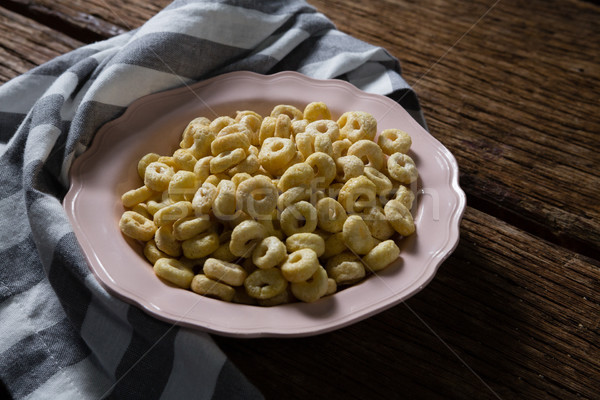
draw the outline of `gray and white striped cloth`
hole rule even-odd
[[[90,272],[60,203],[69,185],[68,172],[73,159],[85,151],[99,127],[122,114],[131,101],[148,94],[192,83],[226,72],[246,70],[267,74],[290,69],[313,77],[346,79],[365,91],[387,95],[396,100],[424,125],[416,96],[401,77],[399,63],[385,51],[339,32],[327,18],[303,1],[203,1],[183,0],[174,2],[137,30],[74,50],[0,86],[0,379],[14,398],[43,399],[119,398],[162,399],[182,398],[249,399],[263,397],[218,348],[209,335],[191,329],[174,327],[151,317],[105,292]]]

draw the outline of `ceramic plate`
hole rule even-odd
[[[271,336],[304,336],[318,334],[349,325],[397,304],[418,292],[432,279],[442,261],[453,251],[458,242],[460,221],[465,205],[465,196],[458,184],[458,166],[451,153],[409,116],[403,108],[389,98],[363,92],[346,82],[338,80],[316,80],[291,71],[266,76],[248,72],[236,72],[219,76],[190,86],[147,96],[131,104],[123,115],[101,127],[88,150],[74,161],[71,171],[71,187],[64,200],[64,206],[92,271],[103,286],[112,293],[162,320],[223,335],[246,337]],[[143,257],[140,245],[125,238],[120,232],[118,222],[124,210],[120,201],[121,194],[140,185],[136,168],[138,160],[146,153],[172,154],[187,123],[195,117],[205,116],[211,119],[221,115],[234,116],[237,110],[251,109],[265,115],[277,104],[292,104],[302,109],[311,101],[325,101],[336,120],[344,111],[359,110],[371,113],[378,120],[378,131],[389,128],[398,128],[408,132],[413,140],[411,153],[420,173],[413,210],[417,233],[400,241],[401,258],[384,270],[359,284],[310,304],[296,303],[267,308],[229,303],[205,297],[167,285],[156,277],[151,267]]]

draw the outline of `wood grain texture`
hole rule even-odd
[[[454,254],[443,264],[435,278],[424,290],[404,303],[360,323],[334,332],[303,339],[260,339],[244,340],[216,337],[218,344],[254,383],[265,392],[268,399],[387,398],[491,399],[496,398],[559,399],[594,398],[600,397],[600,344],[597,340],[600,321],[599,273],[600,263],[572,252],[567,252],[482,212],[468,208],[462,226],[460,243]]]
[[[0,7],[0,83],[3,83],[43,63],[80,46],[82,43],[63,34],[29,19]]]
[[[593,256],[600,255],[599,158],[596,151],[600,146],[600,117],[598,113],[600,74],[600,7],[574,1],[477,1],[473,2],[445,1],[408,2],[379,0],[368,2],[329,1],[313,0],[312,4],[332,19],[341,30],[366,41],[383,46],[401,61],[406,79],[419,94],[431,132],[447,146],[457,158],[461,169],[461,184],[468,194],[470,202],[533,232]]]

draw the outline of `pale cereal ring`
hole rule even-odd
[[[374,206],[376,203],[376,186],[366,176],[359,176],[348,180],[341,189],[338,196],[339,203],[345,208],[348,213],[360,212],[365,208]]]
[[[185,170],[180,170],[175,173],[169,182],[168,193],[169,198],[174,201],[191,201],[193,198],[199,186],[197,175],[193,172]]]
[[[238,209],[236,213],[231,216],[227,221],[224,221],[226,225],[229,229],[233,229],[240,224],[245,221],[253,221],[253,218],[249,215],[243,211]]]
[[[312,165],[305,163],[299,163],[292,166],[286,170],[280,178],[277,186],[280,191],[285,192],[291,188],[295,187],[304,186],[310,186],[312,181],[315,177],[314,172]]]
[[[147,166],[145,170],[144,183],[147,187],[155,191],[160,192],[167,190],[169,183],[171,179],[174,174],[174,169],[170,166],[161,162],[155,161],[157,162],[152,162]]]
[[[173,159],[175,163],[177,169],[189,171],[193,171],[197,160],[192,153],[192,152],[186,149],[177,149],[173,154]]]
[[[252,178],[252,174],[251,176],[250,173],[243,172],[241,172],[235,174],[231,176],[231,180],[236,186],[236,188],[244,181]]]
[[[231,180],[221,180],[217,186],[218,194],[213,203],[212,210],[215,217],[221,220],[231,220],[236,212],[236,186]]]
[[[347,213],[343,206],[336,200],[330,197],[325,197],[317,202],[316,211],[317,209],[318,226],[319,228],[331,233],[341,232],[343,228],[343,225],[347,218]]]
[[[266,139],[274,137],[286,138],[290,138],[293,133],[292,122],[288,116],[283,114],[276,117],[265,117],[262,122],[258,135],[259,145],[262,145]]]
[[[315,153],[319,152],[324,153],[330,156],[334,155],[333,154],[333,149],[331,139],[326,135],[316,135],[314,138],[313,147],[314,145],[314,151]]]
[[[353,143],[364,139],[373,141],[377,130],[377,122],[371,114],[359,111],[351,111],[343,114],[337,121],[340,128],[340,134],[342,138],[347,138]]]
[[[295,282],[291,284],[291,290],[295,297],[304,302],[313,302],[324,296],[328,288],[328,277],[324,268],[319,265],[316,271],[308,281],[304,282]]]
[[[286,105],[282,104],[274,107],[270,115],[272,117],[277,117],[281,115],[285,115],[294,121],[303,119],[304,117],[303,112],[297,108],[291,105]]]
[[[242,286],[247,276],[247,272],[239,265],[214,258],[208,258],[204,264],[203,271],[206,276],[214,280],[225,283],[231,286]]]
[[[298,150],[306,160],[314,151],[314,144],[315,136],[305,132],[296,134],[295,139],[296,146]]]
[[[339,182],[335,182],[330,185],[326,190],[326,195],[334,199],[338,199],[339,191],[343,188],[344,184],[344,183]]]
[[[160,155],[155,153],[148,153],[141,158],[138,163],[137,169],[138,171],[138,175],[144,180],[146,167],[151,163],[157,161],[160,157]]]
[[[330,111],[325,103],[321,102],[311,102],[304,108],[303,117],[307,121],[312,122],[319,120],[331,120],[331,115]]]
[[[412,215],[407,207],[397,198],[386,203],[384,207],[384,210],[386,217],[394,229],[403,236],[408,236],[415,232],[415,227]]]
[[[256,173],[260,167],[260,164],[257,155],[253,154],[248,154],[244,160],[230,168],[227,172],[230,175],[234,175],[239,173],[243,173],[252,174]]]
[[[173,227],[173,233],[176,239],[182,241],[193,238],[193,237],[205,232],[212,226],[214,222],[210,220],[209,216],[206,214],[199,217],[194,216],[190,216],[185,218],[181,218],[174,222]]]
[[[248,294],[252,297],[258,299],[269,299],[283,292],[287,288],[288,282],[283,277],[279,269],[275,268],[268,269],[259,269],[254,271],[248,276],[244,282],[244,286]]]
[[[267,235],[266,229],[258,222],[251,220],[245,220],[236,226],[233,230],[230,242],[230,249],[233,254],[237,256],[246,258],[250,257],[255,246],[263,240]]]
[[[248,150],[250,143],[247,133],[247,129],[241,125],[237,124],[226,127],[211,143],[211,152],[213,156],[216,156],[223,152],[232,151],[236,149]]]
[[[328,237],[325,241],[325,251],[322,256],[323,259],[328,259],[331,257],[341,253],[348,250],[343,237],[343,232],[338,232]]]
[[[252,261],[259,269],[266,269],[273,268],[286,259],[287,255],[286,251],[286,247],[276,236],[270,236],[263,239],[255,248],[252,255]]]
[[[185,149],[191,147],[194,143],[194,135],[197,129],[201,127],[202,128],[207,128],[211,122],[208,118],[204,117],[198,117],[189,122],[182,134],[181,142],[180,143],[180,147]]]
[[[320,266],[316,253],[311,249],[300,249],[289,254],[286,260],[281,266],[281,272],[284,278],[290,282],[305,282],[313,275]]]
[[[198,274],[193,277],[191,284],[191,290],[196,293],[207,297],[216,298],[225,301],[230,302],[233,298],[235,294],[235,289],[225,284],[213,280],[202,274]]]
[[[171,156],[162,156],[156,161],[167,165],[175,170],[177,167],[177,166],[173,157]]]
[[[370,231],[373,237],[379,240],[385,240],[390,238],[395,232],[394,228],[391,225],[387,219],[383,209],[379,206],[377,206],[368,208],[363,212],[362,217]]]
[[[352,178],[358,177],[364,175],[364,165],[363,161],[359,158],[355,156],[351,155],[346,155],[336,159],[336,179],[340,182],[346,182]]]
[[[276,236],[279,240],[283,240],[284,236],[278,221],[277,216],[278,215],[277,210],[274,210],[273,217],[262,218],[257,220],[265,228],[267,232],[268,236]]]
[[[170,258],[159,258],[154,265],[153,269],[156,275],[161,278],[175,285],[185,289],[189,288],[194,276],[193,270],[180,261]]]
[[[373,167],[369,166],[365,166],[364,171],[365,176],[371,180],[375,184],[376,188],[376,192],[378,196],[385,196],[389,194],[393,187],[392,183],[388,177],[384,174],[378,170]]]
[[[245,126],[248,130],[250,143],[255,146],[259,146],[259,133],[262,122],[262,116],[253,111],[238,111],[235,120],[239,123]]]
[[[359,215],[351,215],[346,220],[343,226],[343,234],[344,242],[351,251],[357,254],[367,254],[374,246],[373,239],[367,225]]]
[[[230,176],[224,173],[219,173],[217,174],[213,174],[208,177],[205,181],[204,183],[209,183],[215,186],[219,186],[218,185],[221,180],[230,180]]]
[[[366,274],[365,269],[361,261],[355,254],[348,252],[344,252],[331,258],[327,261],[326,270],[329,277],[335,280],[336,284],[343,285],[352,284],[357,282],[364,278]]]
[[[169,258],[169,256],[158,248],[155,243],[154,238],[145,243],[143,251],[144,255],[149,262],[154,265],[159,258]]]
[[[336,281],[332,278],[328,278],[328,286],[325,296],[331,295],[337,292],[337,285]]]
[[[403,184],[409,184],[417,180],[418,176],[418,171],[414,162],[412,158],[405,154],[399,153],[395,153],[388,158],[387,165],[388,171],[391,177],[397,181]]]
[[[138,204],[143,202],[147,200],[154,195],[155,192],[146,186],[143,186],[138,188],[130,190],[125,193],[121,196],[121,200],[124,207],[131,208]]]
[[[305,201],[310,200],[312,192],[310,188],[306,187],[294,187],[280,194],[277,201],[277,209],[281,211],[285,210],[289,206],[300,201]]]
[[[312,122],[307,125],[305,132],[314,135],[315,137],[324,135],[328,136],[332,143],[339,139],[340,135],[340,132],[338,124],[335,121],[322,119]]]
[[[218,233],[207,231],[186,240],[181,243],[181,247],[183,251],[184,256],[190,259],[197,259],[205,257],[217,250],[220,246]]]
[[[175,238],[172,225],[163,225],[157,229],[154,237],[156,245],[160,250],[173,257],[179,257],[182,252],[182,247],[181,243]]]
[[[280,223],[283,231],[288,237],[296,233],[312,232],[316,229],[317,223],[317,213],[315,207],[306,201],[300,201],[285,208],[281,214]]]
[[[211,155],[211,145],[216,136],[208,127],[203,126],[196,128],[193,135],[193,139],[194,143],[189,149],[192,155],[197,159]]]
[[[196,216],[201,216],[209,213],[211,209],[213,203],[218,194],[217,187],[211,183],[205,181],[195,194],[192,203],[193,208]]]
[[[297,134],[305,132],[307,126],[309,122],[305,119],[302,120],[292,121],[292,127],[291,125],[292,135],[295,137]]]
[[[403,185],[399,185],[397,190],[395,194],[394,199],[396,199],[400,201],[407,209],[411,210],[412,208],[415,197],[414,193],[407,187]]]
[[[226,243],[221,243],[218,249],[209,255],[219,260],[222,260],[228,262],[233,262],[239,259],[238,257],[232,254],[229,248],[229,244],[228,242]]]
[[[297,300],[296,299],[291,292],[289,286],[283,291],[277,295],[267,299],[256,299],[257,304],[261,306],[268,307],[285,304],[291,303]]]
[[[265,139],[260,150],[258,158],[261,166],[271,173],[287,166],[292,161],[296,154],[295,145],[290,139],[275,137]]]
[[[262,218],[267,215],[270,216],[275,209],[277,203],[278,193],[277,189],[270,179],[262,175],[258,175],[249,179],[245,180],[238,185],[236,192],[236,199],[238,207],[251,216],[257,218]]]
[[[262,120],[262,116],[256,112],[251,110],[243,110],[241,111],[236,111],[236,115],[235,120],[237,122],[244,120],[242,119],[248,116],[252,116],[259,120]]]
[[[131,208],[131,211],[133,211],[140,214],[149,219],[153,219],[152,213],[151,215],[148,210],[147,204],[143,203],[138,203],[140,204],[137,204]]]
[[[126,211],[121,215],[119,226],[123,234],[134,239],[144,241],[148,241],[152,239],[155,233],[157,228],[152,221],[138,213],[133,211]]]
[[[172,224],[179,219],[184,218],[193,213],[192,204],[188,201],[180,201],[175,203],[168,206],[162,208],[155,213],[153,217],[153,221],[156,226],[159,227],[166,225]]]
[[[198,160],[194,167],[193,171],[197,178],[197,181],[200,186],[205,181],[210,175],[210,162],[213,157],[211,156],[207,156]]]
[[[163,192],[162,194],[158,194],[162,197],[151,198],[146,202],[147,206],[147,210],[152,216],[161,209],[174,203],[168,196],[168,192]]]
[[[412,140],[409,134],[399,129],[386,129],[381,132],[378,138],[378,144],[381,148],[384,153],[388,155],[391,155],[395,153],[407,153],[412,145]]]
[[[393,240],[387,240],[378,244],[362,258],[365,264],[371,271],[378,271],[383,269],[396,260],[400,254],[400,249]]]
[[[220,133],[225,127],[232,125],[236,123],[235,119],[232,118],[228,116],[220,116],[215,119],[210,123],[208,129],[209,127],[210,131],[216,135]]]
[[[343,140],[338,140],[332,143],[332,156],[335,160],[339,159],[339,158],[347,155],[349,149],[352,144],[351,140],[345,139],[341,139]]]
[[[304,249],[310,249],[314,251],[319,258],[325,251],[325,242],[323,238],[319,235],[315,233],[298,233],[290,236],[286,238],[285,245],[288,253],[292,253]]]
[[[352,155],[356,156],[362,160],[365,166],[369,166],[379,170],[384,166],[384,155],[381,149],[377,144],[370,140],[359,140],[354,143],[348,150],[348,155]]]
[[[313,187],[323,188],[327,187],[332,183],[336,176],[336,164],[331,156],[322,152],[317,152],[312,154],[305,160],[305,164],[309,165],[314,171],[314,183]]]

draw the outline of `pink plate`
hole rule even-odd
[[[387,97],[366,93],[341,80],[316,80],[294,72],[284,72],[266,76],[248,72],[236,72],[216,77],[193,85],[147,96],[131,104],[122,116],[104,125],[97,134],[90,148],[74,161],[71,170],[71,187],[64,200],[64,206],[92,272],[107,290],[162,320],[223,335],[245,337],[274,336],[305,336],[319,334],[349,325],[397,304],[418,292],[432,279],[442,261],[455,249],[459,239],[459,225],[465,206],[465,196],[458,183],[458,166],[451,153],[409,116],[403,108]],[[136,167],[139,159],[146,153],[171,154],[177,146],[183,129],[194,117],[205,116],[211,119],[221,115],[234,116],[237,110],[251,109],[265,115],[277,104],[290,104],[302,109],[311,101],[324,101],[336,119],[345,111],[359,110],[371,113],[378,120],[378,129],[397,128],[407,131],[413,139],[412,154],[420,174],[414,211],[416,234],[400,242],[401,258],[383,271],[359,284],[310,304],[296,303],[267,308],[229,303],[205,297],[167,285],[156,277],[137,244],[125,239],[119,230],[118,222],[124,210],[120,201],[121,194],[140,185]]]

